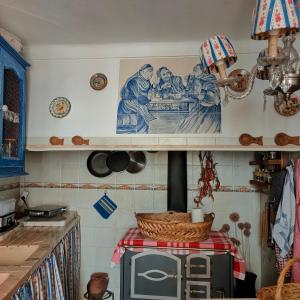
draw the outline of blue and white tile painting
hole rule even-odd
[[[215,134],[221,132],[221,109],[220,92],[216,84],[216,76],[204,72],[202,64],[199,58],[182,57],[176,59],[172,58],[132,59],[122,60],[120,68],[120,89],[117,116],[117,134]]]

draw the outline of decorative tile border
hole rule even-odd
[[[61,186],[61,184],[59,183],[45,183],[43,187],[46,188],[60,188]]]
[[[234,188],[236,192],[261,192],[255,188],[256,187],[246,186],[237,186]]]
[[[5,191],[16,189],[20,188],[20,183],[18,182],[14,182],[16,183],[12,183],[0,184],[0,192]]]
[[[133,190],[137,189],[136,185],[130,184],[116,184],[115,187],[116,190]],[[146,187],[144,190],[148,190]]]
[[[153,190],[156,191],[164,191],[168,189],[168,186],[167,185],[157,184],[158,185],[153,185]]]
[[[28,183],[20,185],[23,187],[30,188],[42,188],[45,186],[41,183]]]
[[[61,188],[72,189],[77,189],[78,188],[78,184],[74,183],[62,183],[61,186]]]
[[[86,183],[82,183],[84,184],[79,184],[78,187],[80,189],[97,189],[97,185],[96,184]]]
[[[136,184],[135,186],[135,190],[151,190],[151,191],[155,189],[155,186],[154,185],[144,184]]]
[[[110,184],[100,183],[102,184],[96,183],[55,183],[47,182],[43,183],[37,182],[27,182],[20,185],[19,183],[15,184],[9,184],[3,185],[4,187],[8,186],[17,185],[17,186],[12,188],[17,188],[21,186],[23,188],[57,188],[72,189],[91,190],[95,189],[106,190],[137,190],[160,191],[167,191],[167,184]],[[214,189],[215,192],[234,192],[247,193],[260,192],[255,187],[247,186],[221,186],[219,190],[217,191]],[[197,191],[198,189],[197,185],[188,185],[188,191]],[[0,186],[0,192],[1,190],[1,184]]]

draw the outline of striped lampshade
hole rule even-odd
[[[228,67],[236,62],[237,58],[236,53],[231,43],[228,38],[223,35],[216,35],[205,41],[203,43],[200,48],[202,55],[202,60],[205,68],[211,73],[218,72],[218,69],[216,63],[219,61],[223,60],[227,68]]]
[[[253,12],[253,25],[251,39],[267,39],[269,35],[268,33],[273,30],[279,30],[279,36],[295,33],[299,30],[299,14],[297,4],[297,0],[257,0],[256,6]]]

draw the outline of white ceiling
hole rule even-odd
[[[48,44],[94,44],[137,42],[166,42],[189,41],[199,41],[217,33],[224,33],[234,40],[249,39],[251,28],[251,15],[256,0],[0,0],[0,26],[20,37],[25,45]]]

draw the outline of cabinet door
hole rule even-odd
[[[23,67],[19,65],[17,61],[3,50],[1,50],[0,79],[1,86],[0,95],[0,105],[7,110],[1,112],[0,127],[1,148],[0,157],[0,164],[3,166],[22,166],[24,163],[24,140],[25,136],[24,125],[24,107],[25,85],[25,71]]]

